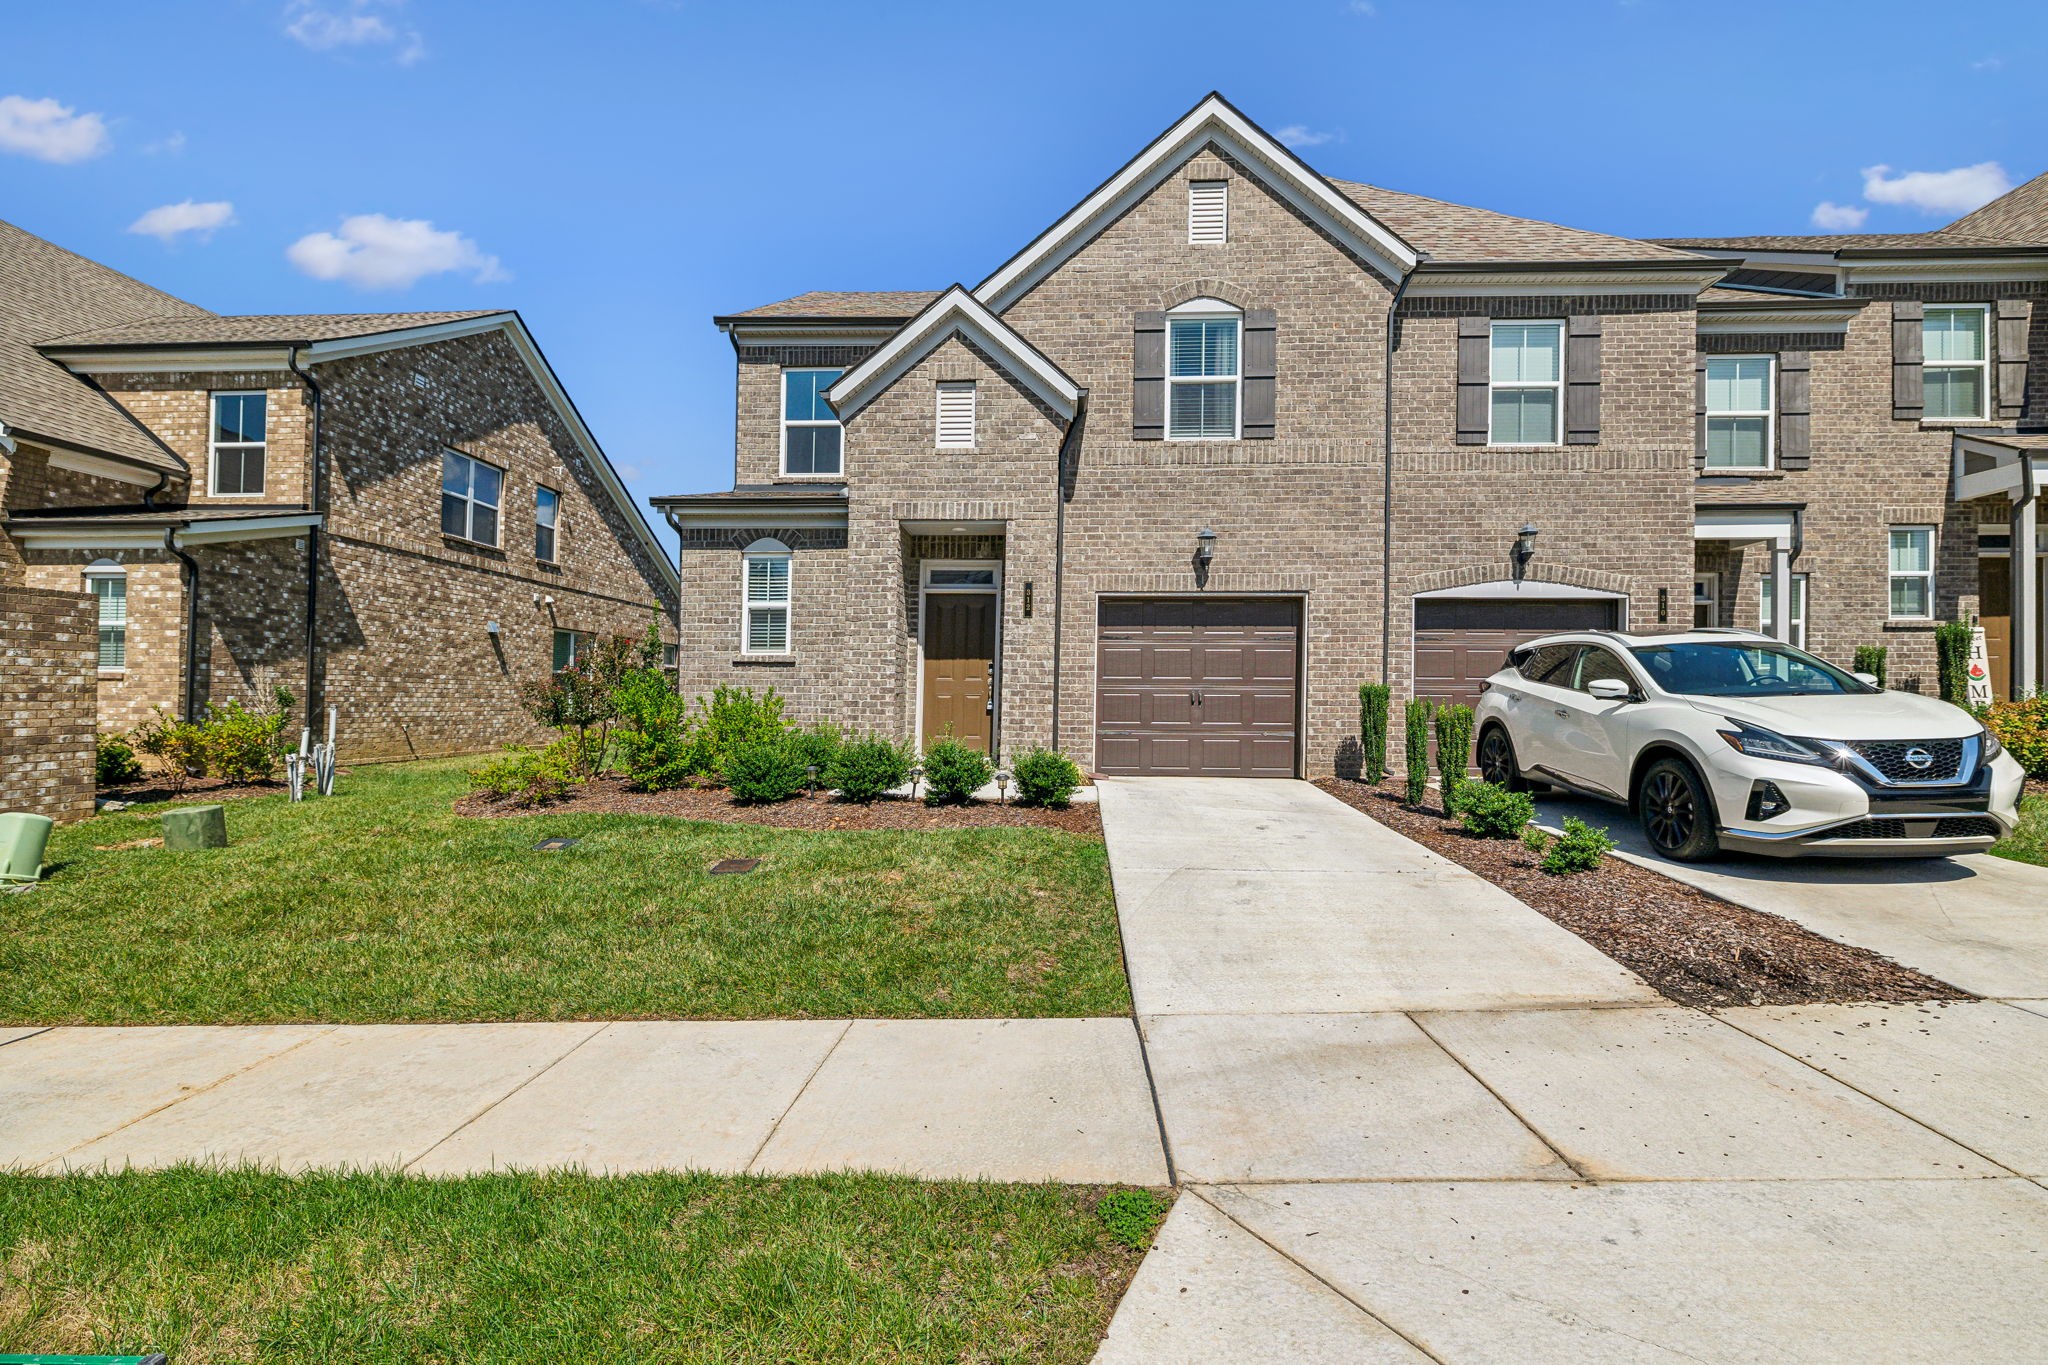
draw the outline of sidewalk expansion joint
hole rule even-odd
[[[795,1091],[789,1102],[778,1114],[742,1169],[742,1173],[751,1173],[782,1124],[815,1080],[858,1020],[848,1019],[843,1022],[841,1029]]]
[[[409,1171],[441,1146],[526,1088],[599,1035],[612,1027],[612,1021],[597,1022],[590,1031],[550,1061],[500,1096],[485,1105],[400,1166],[401,1172]]]

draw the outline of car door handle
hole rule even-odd
[[[1555,715],[1560,718],[1568,718],[1570,713],[1567,708],[1560,707],[1555,709]]]

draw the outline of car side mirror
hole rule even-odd
[[[1597,700],[1608,701],[1624,701],[1632,699],[1635,695],[1632,687],[1625,680],[1604,678],[1590,681],[1587,685],[1587,693]]]
[[[1876,675],[1865,672],[1856,672],[1851,675],[1858,681],[1868,686],[1881,689],[1881,684],[1879,679]]]

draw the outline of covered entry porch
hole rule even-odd
[[[914,733],[921,748],[946,737],[992,756],[1000,752],[1006,523],[999,521],[947,521],[902,520],[904,588],[914,651],[911,673]]]
[[[2048,671],[2048,592],[2044,592],[2042,490],[2048,482],[2048,432],[1980,433],[1959,431],[1954,438],[1951,495],[1957,501],[1989,500],[2006,512],[2002,536],[1995,525],[1980,529],[1980,618],[1985,630],[1994,694],[2000,698],[2025,697],[2040,690]]]
[[[1806,606],[1801,599],[1801,577],[1795,570],[1803,539],[1803,503],[1758,504],[1702,503],[1695,508],[1695,546],[1701,551],[1713,548],[1735,549],[1756,546],[1769,556],[1765,595],[1760,616],[1765,634],[1802,646]],[[1695,574],[1694,625],[1721,626],[1718,569],[1707,569]]]

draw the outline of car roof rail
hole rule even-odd
[[[1696,627],[1689,633],[1728,635],[1767,639],[1773,638],[1760,631],[1731,627]]]

